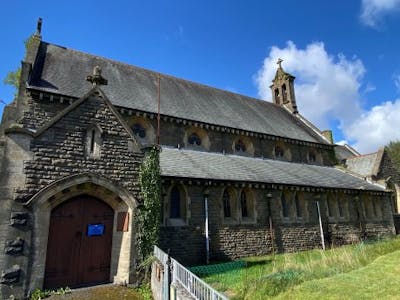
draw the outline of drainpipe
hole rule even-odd
[[[273,228],[272,217],[271,201],[272,197],[272,193],[268,193],[266,196],[268,205],[268,209],[269,223],[269,230],[271,241],[272,252],[273,256],[275,254],[274,243],[275,243],[274,238]]]
[[[209,230],[208,211],[208,203],[209,191],[207,188],[204,192],[204,198],[205,216],[205,227],[206,245],[206,264],[209,264],[210,251],[209,246]]]
[[[322,247],[325,252],[325,247],[324,234],[323,229],[321,216],[320,209],[319,201],[316,201],[317,210],[318,214],[319,222],[320,231]]]

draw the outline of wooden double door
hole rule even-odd
[[[71,199],[54,208],[51,213],[46,260],[44,288],[71,287],[75,287],[86,286],[109,282],[110,280],[110,268],[114,212],[112,208],[102,201],[96,198],[89,196],[80,196]]]

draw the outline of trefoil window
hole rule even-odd
[[[246,152],[246,147],[245,143],[241,140],[238,140],[235,144],[235,151],[238,152]]]
[[[138,123],[136,123],[132,126],[132,130],[135,135],[141,138],[145,138],[146,136],[146,131],[142,125]]]
[[[199,136],[195,133],[193,133],[189,136],[188,141],[189,145],[193,145],[200,146],[201,144],[201,140]]]

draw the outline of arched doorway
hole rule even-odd
[[[47,250],[44,284],[44,288],[71,287],[85,286],[109,282],[110,278],[111,251],[112,247],[114,210],[106,203],[94,197],[86,195],[80,195],[62,203],[54,208],[51,212]]]

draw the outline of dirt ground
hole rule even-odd
[[[106,286],[101,286],[85,288],[72,290],[72,292],[64,295],[53,295],[45,299],[52,300],[88,300],[141,300],[143,299],[141,295],[137,293],[134,289],[122,286],[110,285],[104,285]]]

